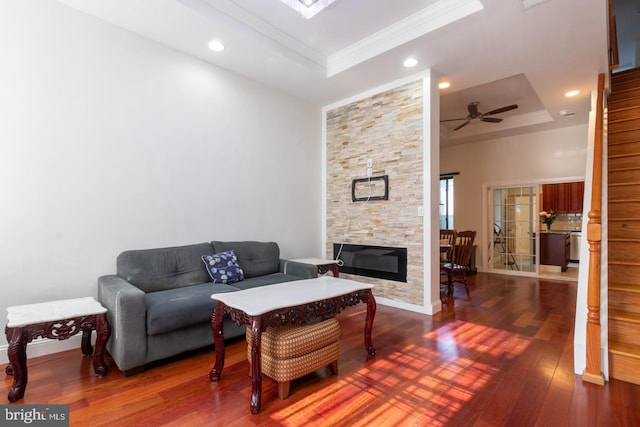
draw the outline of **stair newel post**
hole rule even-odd
[[[589,243],[589,250],[590,254],[589,263],[587,303],[588,308],[586,330],[586,367],[582,375],[583,381],[604,385],[604,377],[602,373],[600,307],[600,290],[601,264],[600,260],[601,248],[601,215],[599,210],[591,210],[588,215],[589,219],[587,227],[587,239]]]
[[[596,112],[593,170],[591,200],[591,209],[588,214],[589,220],[587,226],[587,238],[590,251],[588,277],[587,306],[588,311],[586,329],[586,367],[582,375],[583,381],[604,385],[605,381],[602,372],[600,308],[601,276],[601,241],[602,237],[601,214],[603,149],[604,85],[604,74],[599,74],[598,79],[598,90]]]

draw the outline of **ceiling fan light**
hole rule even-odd
[[[518,104],[514,104],[498,108],[485,113],[478,111],[478,106],[481,102],[475,101],[469,103],[467,107],[468,113],[467,117],[440,120],[440,122],[448,122],[465,120],[466,121],[452,130],[456,131],[462,128],[468,124],[473,120],[478,119],[481,121],[492,123],[499,123],[503,121],[503,118],[491,117],[486,117],[492,115],[504,113],[518,108]]]

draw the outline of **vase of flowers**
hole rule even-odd
[[[546,211],[541,211],[540,214],[540,218],[541,222],[545,224],[546,226],[547,231],[550,231],[551,225],[556,219],[557,219],[558,215],[552,208],[552,210]]]

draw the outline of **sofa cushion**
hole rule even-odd
[[[215,252],[222,252],[234,250],[237,255],[239,263],[243,270],[245,279],[248,278],[276,273],[279,271],[279,266],[280,254],[278,245],[274,242],[261,242],[249,241],[229,242],[213,241],[211,243]]]
[[[300,280],[303,278],[289,274],[278,273],[274,273],[269,275],[253,277],[240,282],[233,283],[233,286],[238,288],[242,290],[262,286]]]
[[[243,271],[238,263],[237,257],[234,251],[228,251],[212,255],[203,255],[202,259],[210,276],[214,283],[231,283],[244,280]]]
[[[147,335],[157,335],[199,323],[209,322],[216,304],[210,297],[214,293],[234,292],[240,290],[234,286],[220,283],[214,285],[211,282],[182,288],[144,294],[147,312],[146,324],[147,328]]]
[[[124,251],[117,257],[117,274],[145,292],[153,292],[204,283],[210,281],[207,271],[201,260],[201,255],[215,253],[210,243],[203,243],[184,246]]]

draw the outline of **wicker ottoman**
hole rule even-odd
[[[291,325],[276,327],[269,327],[262,333],[261,342],[261,353],[262,373],[270,377],[278,383],[278,394],[281,399],[286,399],[289,394],[290,381],[308,374],[324,366],[329,366],[333,374],[337,374],[337,361],[339,354],[339,346],[340,326],[335,317],[315,324],[307,325]],[[248,359],[251,364],[251,329],[247,327],[246,338],[248,343],[247,354]]]

